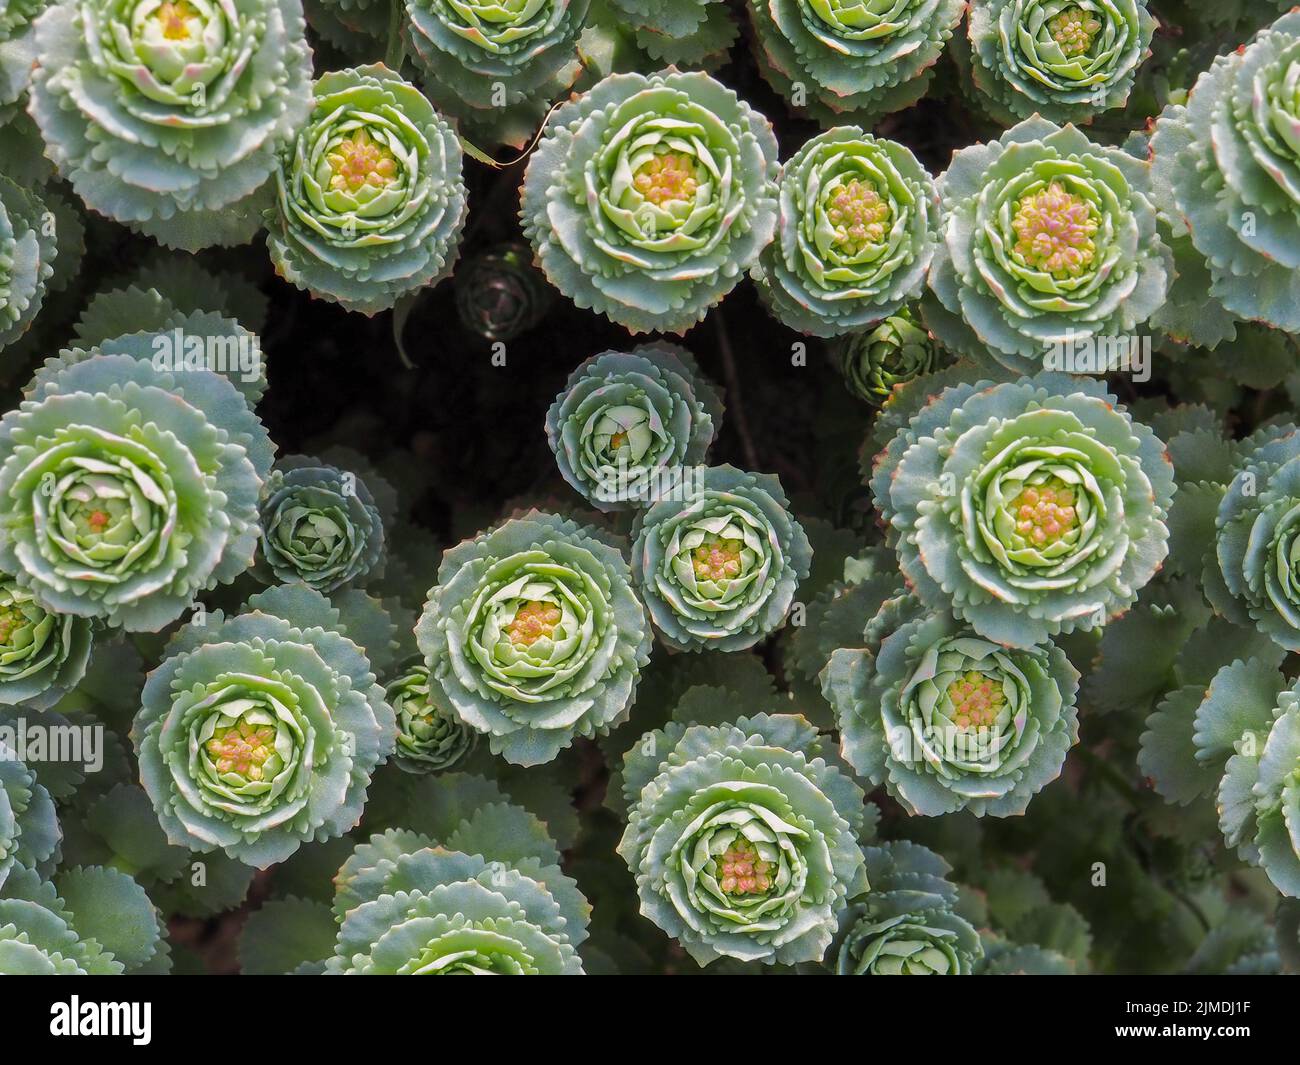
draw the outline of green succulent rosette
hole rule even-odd
[[[578,46],[591,0],[404,0],[407,19],[404,30],[427,92],[440,109],[459,118],[475,135],[522,148],[541,124],[553,100],[570,90],[582,69]]]
[[[993,360],[1019,373],[1041,368],[1070,369],[1068,363],[1054,364],[1051,358],[1077,354],[1078,345],[1133,338],[1136,330],[1163,305],[1173,277],[1172,255],[1159,236],[1148,165],[1121,150],[1097,145],[1072,126],[1061,127],[1035,116],[1010,129],[999,140],[959,150],[938,183],[944,209],[944,238],[929,277],[933,298],[926,303],[926,323],[947,348],[981,361]]]
[[[145,972],[166,972],[171,966],[162,918],[141,887],[125,873],[108,867],[77,867],[63,870],[52,883],[27,868],[17,872],[0,886],[0,975],[118,975]]]
[[[781,322],[801,332],[822,337],[837,336],[881,321],[921,294],[939,238],[940,209],[934,181],[908,148],[895,142],[874,137],[855,127],[836,127],[811,139],[783,166],[779,183],[780,212],[776,240],[766,249],[752,273],[766,305]]]
[[[50,708],[84,677],[92,647],[92,624],[88,619],[47,611],[37,603],[32,592],[11,578],[0,575],[0,704],[39,710]]]
[[[519,242],[509,242],[489,249],[470,258],[457,269],[453,278],[458,316],[464,326],[489,341],[509,341],[531,329],[543,319],[554,301],[555,294],[534,264],[531,249]]]
[[[103,619],[133,631],[156,631],[177,619],[203,591],[234,579],[252,564],[257,541],[257,498],[273,458],[273,446],[242,388],[256,394],[257,382],[219,372],[223,362],[257,350],[257,338],[217,314],[190,315],[172,330],[119,337],[88,350],[70,349],[45,362],[25,391],[26,402],[0,419],[0,564],[48,612]]]
[[[29,84],[32,68],[36,65],[37,57],[32,23],[45,7],[48,0],[1,0],[0,5],[0,111],[18,100]]]
[[[1300,435],[1290,426],[1285,434],[1262,443],[1246,456],[1243,465],[1227,485],[1215,516],[1214,563],[1205,568],[1204,590],[1215,610],[1232,622],[1248,626],[1252,624],[1281,647],[1300,653]]]
[[[924,847],[904,840],[864,849],[871,891],[844,910],[829,964],[837,975],[970,975],[984,954],[979,934],[969,922],[954,911],[958,897],[957,888],[946,879],[951,867],[938,855]]]
[[[31,769],[18,759],[17,753],[0,740],[0,894],[16,870],[33,870],[45,867],[56,859],[62,835],[53,798]]]
[[[772,238],[776,222],[777,144],[768,121],[708,74],[667,72],[651,75],[613,74],[556,111],[526,170],[521,199],[522,225],[550,282],[579,306],[602,314],[633,332],[686,332],[737,284]]]
[[[761,73],[796,109],[803,110],[826,127],[849,121],[869,126],[884,115],[909,107],[924,96],[933,78],[933,69],[966,9],[966,0],[748,0],[747,5],[759,48],[755,51]]]
[[[1191,684],[1171,691],[1147,720],[1147,731],[1142,734],[1139,767],[1166,801],[1182,805],[1212,797],[1225,842],[1250,863],[1261,867],[1275,887],[1288,898],[1300,895],[1300,840],[1297,807],[1300,803],[1300,684],[1289,684],[1277,670],[1277,659],[1238,659],[1219,669],[1209,684]]]
[[[636,878],[642,913],[676,941],[702,966],[721,958],[785,964],[822,960],[848,901],[869,888],[859,837],[864,825],[864,795],[823,750],[816,728],[799,716],[761,714],[725,725],[686,725],[675,722],[643,736],[624,758],[623,787],[629,822],[617,849]]]
[[[438,283],[452,272],[467,211],[467,193],[462,178],[463,155],[455,132],[416,87],[380,64],[327,73],[314,83],[311,114],[282,153],[275,174],[276,207],[267,213],[268,247],[277,271],[288,281],[316,296],[369,315],[392,307],[404,294]]]
[[[1296,280],[1300,259],[1300,139],[1296,132],[1300,109],[1295,83],[1300,74],[1300,14],[1292,12],[1280,18],[1237,51],[1218,57],[1196,83],[1185,105],[1169,105],[1161,114],[1151,141],[1153,168],[1167,217],[1175,235],[1187,234],[1209,268],[1209,294],[1237,317],[1265,322],[1285,331],[1300,330],[1300,288]]]
[[[693,357],[685,349],[665,343],[638,346],[629,353],[606,352],[585,361],[572,374],[546,414],[547,437],[563,478],[593,505],[606,512],[647,506],[660,494],[681,485],[682,469],[702,463],[722,423],[723,406],[716,388],[701,373]]]
[[[431,696],[447,702],[464,723],[489,737],[490,750],[519,766],[550,762],[577,737],[603,735],[627,717],[640,673],[649,661],[651,638],[645,611],[632,590],[630,572],[621,552],[595,530],[554,514],[529,511],[446,551],[415,634],[430,671]]]
[[[326,962],[325,973],[339,975],[583,975],[582,962],[574,948],[586,940],[591,909],[574,881],[559,869],[560,853],[543,824],[520,806],[497,802],[479,807],[439,840],[403,829],[390,830],[361,844],[338,872],[333,910],[340,924],[334,955]],[[477,778],[460,778],[470,785]]]
[[[999,817],[1023,814],[1034,795],[1059,776],[1068,750],[1078,741],[1077,696],[1080,676],[1060,649],[1049,643],[1027,648],[1005,647],[982,637],[944,611],[930,611],[898,584],[892,590],[874,586],[860,607],[868,618],[859,646],[835,649],[821,675],[822,692],[835,712],[844,760],[874,785],[883,784],[913,815],[936,816],[961,810]]]
[[[353,582],[362,582],[380,565],[385,550],[385,530],[378,506],[368,487],[357,475],[307,456],[288,456],[279,460],[268,476],[261,501],[259,568],[274,581],[285,583],[300,582],[326,594]]]
[[[1148,56],[1156,22],[1147,9],[1146,0],[972,0],[968,27],[971,77],[985,107],[1000,121],[1012,124],[1037,114],[1053,122],[1086,121],[1099,112],[1125,105],[1142,62]]]
[[[49,212],[41,201],[0,173],[0,351],[22,336],[40,311],[48,286],[53,276],[58,247],[54,229],[48,224]]]
[[[1126,611],[1159,569],[1169,550],[1168,514],[1174,490],[1173,473],[1163,445],[1150,428],[1134,420],[1100,382],[1051,373],[1007,383],[962,383],[932,396],[876,457],[870,485],[907,584],[931,610],[950,610],[985,639],[1010,647],[1031,648],[1058,634],[1097,628]]]
[[[896,387],[922,378],[941,368],[947,361],[947,356],[915,314],[905,306],[870,329],[852,333],[837,339],[832,354],[850,394],[876,407],[882,407],[893,395]]]
[[[696,67],[712,70],[724,63],[739,33],[739,26],[723,0],[609,0],[609,5],[620,26],[631,26],[637,46],[657,63],[682,69]]]
[[[132,730],[142,781],[170,843],[203,852],[219,849],[242,863],[262,869],[291,855],[304,843],[335,838],[359,822],[372,773],[394,750],[396,720],[365,652],[349,635],[338,611],[318,592],[298,584],[270,589],[251,598],[242,612],[226,618],[216,610],[187,624],[174,636],[159,667],[148,675]]]
[[[798,586],[809,575],[813,551],[803,528],[790,512],[789,503],[777,476],[744,472],[728,465],[684,470],[680,488],[637,514],[633,531],[632,572],[660,638],[671,647],[690,651],[715,650],[734,651],[750,647],[783,626]]]
[[[450,705],[436,696],[431,685],[428,666],[414,662],[387,686],[387,697],[397,716],[396,752],[393,759],[400,768],[413,773],[431,773],[449,769],[463,762],[474,749],[479,735],[458,717]]]
[[[29,109],[45,140],[47,154],[89,207],[170,246],[192,251],[214,244],[237,244],[249,241],[260,225],[260,194],[275,166],[276,153],[307,116],[310,103],[310,57],[300,0],[54,0],[36,24],[36,43],[41,62],[33,74]]]

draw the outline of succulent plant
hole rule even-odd
[[[446,551],[415,635],[430,671],[431,696],[447,701],[461,720],[489,738],[490,749],[515,764],[530,765],[551,761],[578,736],[602,735],[627,717],[640,673],[648,661],[651,639],[644,609],[631,589],[631,574],[620,551],[595,529],[554,514],[529,511]]]
[[[712,649],[731,651],[750,647],[783,625],[799,584],[808,575],[813,552],[806,533],[790,512],[788,500],[776,476],[746,473],[728,465],[686,470],[680,488],[636,515],[631,570],[661,639],[670,646],[689,651]]]
[[[544,276],[533,265],[531,252],[526,245],[511,243],[487,251],[469,259],[455,271],[454,280],[459,318],[465,326],[484,338],[493,341],[508,341],[532,328],[541,321],[553,302],[554,292],[546,283]]]
[[[267,212],[268,246],[278,273],[297,286],[354,311],[370,314],[392,307],[402,295],[437,283],[452,272],[467,211],[467,192],[461,178],[463,155],[455,132],[418,89],[379,64],[326,73],[313,84],[311,112],[281,154],[275,173],[275,207]]]
[[[0,174],[0,350],[22,335],[40,311],[47,286],[53,274],[58,247],[46,208],[37,198],[4,176]]]
[[[575,369],[546,415],[547,437],[564,479],[598,509],[612,511],[648,506],[660,494],[681,484],[683,469],[702,463],[722,421],[722,401],[689,352],[675,345],[660,343],[639,346],[629,353],[607,352],[590,358]]]
[[[929,277],[933,296],[926,304],[926,322],[944,345],[976,360],[994,360],[1019,373],[1042,368],[1073,369],[1067,361],[1054,366],[1052,357],[1076,358],[1079,348],[1092,343],[1122,353],[1137,330],[1164,303],[1172,278],[1172,255],[1159,236],[1148,165],[1121,150],[1097,145],[1072,126],[1061,127],[1035,116],[1008,130],[999,140],[959,150],[938,183],[944,209],[944,239]]]
[[[307,841],[331,839],[350,830],[359,821],[371,775],[395,748],[395,719],[364,650],[349,638],[336,609],[318,592],[302,585],[275,587],[252,597],[240,613],[227,617],[215,611],[187,624],[172,638],[162,663],[147,679],[132,731],[143,783],[170,843],[199,851],[223,850],[232,858],[261,869],[286,858]]]
[[[1136,422],[1099,383],[1047,372],[1012,383],[957,385],[931,397],[875,460],[871,486],[907,583],[931,610],[949,609],[986,639],[1009,647],[1030,648],[1058,634],[1097,628],[1130,607],[1168,553],[1167,515],[1175,486],[1163,444],[1148,427]]]
[[[972,0],[968,27],[973,81],[984,105],[1001,121],[1011,124],[1036,114],[1055,122],[1086,121],[1095,113],[1124,105],[1133,86],[1138,69],[1147,56],[1157,21],[1148,13],[1146,0]]]
[[[924,847],[902,841],[864,848],[871,891],[844,911],[833,951],[833,970],[838,975],[969,975],[984,953],[978,931],[954,911],[958,889],[946,879],[951,867],[938,855]]]
[[[944,364],[947,356],[912,311],[904,306],[871,328],[845,335],[837,340],[833,349],[834,358],[850,394],[876,407],[880,407],[890,400],[897,386],[925,377]]]
[[[260,193],[273,171],[276,153],[306,117],[310,104],[310,58],[300,0],[52,0],[36,26],[36,45],[40,60],[32,79],[29,110],[39,126],[50,158],[89,207],[171,246],[192,251],[213,244],[246,243],[260,226]]]
[[[929,88],[934,67],[966,9],[966,0],[748,0],[748,7],[759,47],[757,53],[760,71],[780,93],[826,127],[849,121],[868,125],[887,114],[915,104]]]
[[[880,322],[920,294],[939,238],[939,205],[933,179],[906,146],[866,134],[857,127],[836,127],[811,139],[783,166],[779,183],[780,214],[776,240],[765,250],[753,272],[761,295],[776,317],[799,332],[820,336],[835,336]]]
[[[30,709],[45,709],[54,704],[84,677],[92,646],[92,622],[85,618],[48,611],[37,603],[32,592],[11,578],[0,576],[0,705],[21,705]]]
[[[231,321],[210,315],[192,315],[170,332],[125,335],[88,350],[70,349],[47,361],[26,389],[27,402],[0,420],[0,521],[0,565],[49,612],[103,618],[126,629],[156,631],[178,618],[204,590],[235,578],[251,565],[257,537],[256,499],[271,463],[272,444],[241,388],[255,392],[257,384],[217,372],[222,362],[258,351],[256,338]]]
[[[1175,235],[1187,234],[1210,269],[1209,295],[1238,317],[1262,321],[1291,332],[1300,328],[1296,281],[1297,237],[1300,232],[1300,141],[1294,132],[1300,111],[1293,85],[1300,63],[1300,15],[1293,12],[1278,19],[1239,50],[1219,57],[1198,79],[1185,105],[1172,103],[1160,114],[1151,142],[1153,169],[1164,211]]]
[[[628,824],[618,848],[636,878],[642,913],[672,937],[702,966],[721,958],[789,964],[823,959],[848,899],[868,890],[866,869],[858,838],[864,823],[863,793],[823,753],[817,730],[799,716],[762,714],[720,726],[670,724],[643,737],[624,757],[623,793],[629,807]]]
[[[32,69],[37,59],[32,23],[45,7],[47,0],[5,0],[0,10],[0,110],[16,102],[28,86]]]
[[[17,753],[0,740],[0,895],[16,870],[33,870],[44,866],[56,857],[62,835],[52,798],[31,769],[17,757]]]
[[[393,759],[401,768],[414,773],[429,773],[449,769],[463,762],[476,745],[478,734],[458,717],[448,702],[439,698],[433,691],[427,665],[417,662],[411,664],[387,685],[386,694],[397,716],[396,752]]]
[[[857,608],[868,617],[859,645],[834,650],[820,677],[824,695],[835,711],[844,759],[874,785],[883,784],[913,815],[934,816],[966,808],[978,816],[1022,815],[1034,795],[1059,775],[1069,748],[1079,740],[1075,705],[1079,676],[1062,651],[1049,643],[1031,648],[1005,647],[982,637],[944,612],[932,612],[899,584],[873,587]]]
[[[636,43],[654,62],[682,68],[698,66],[710,70],[723,63],[740,29],[723,0],[608,0],[620,25],[631,25]]]
[[[732,289],[773,236],[776,222],[777,143],[768,122],[723,85],[703,73],[612,74],[556,111],[526,170],[521,199],[522,225],[550,282],[580,307],[594,310],[632,331],[686,332]]]

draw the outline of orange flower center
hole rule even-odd
[[[523,646],[530,646],[542,637],[550,637],[562,616],[560,609],[552,604],[540,601],[529,601],[518,609],[513,619],[505,629],[512,643]]]
[[[1011,511],[1016,521],[1016,531],[1037,546],[1044,546],[1056,542],[1077,526],[1074,490],[1054,478],[1041,485],[1024,488],[1011,502]]]
[[[252,781],[260,781],[263,776],[263,764],[275,754],[274,744],[275,730],[267,725],[255,726],[246,721],[241,721],[236,725],[216,729],[205,746],[219,773],[233,773]]]
[[[639,167],[633,178],[634,185],[640,194],[649,202],[658,205],[668,201],[688,201],[693,198],[698,187],[698,182],[691,157],[683,153],[666,152],[656,155]]]

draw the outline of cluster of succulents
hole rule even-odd
[[[437,975],[1295,973],[1300,967],[1300,73],[1300,14],[1284,0],[144,0],[0,0],[0,822],[0,974]]]

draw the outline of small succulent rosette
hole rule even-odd
[[[385,550],[385,526],[372,492],[358,475],[307,456],[292,456],[279,459],[267,478],[260,507],[259,574],[270,582],[303,583],[326,594],[351,583],[361,583],[380,566]]]
[[[468,209],[467,192],[462,179],[463,154],[455,131],[417,88],[380,64],[329,72],[314,83],[311,112],[279,159],[275,172],[275,207],[266,213],[268,248],[278,273],[300,289],[369,316],[390,308],[404,295],[443,280],[453,269]]]
[[[530,330],[541,321],[554,303],[555,293],[533,262],[531,248],[519,242],[507,242],[470,257],[457,268],[453,278],[458,316],[465,327],[488,341],[508,341]]]
[[[431,696],[448,702],[462,721],[489,737],[490,750],[519,766],[550,762],[578,736],[601,736],[626,718],[652,643],[646,612],[631,588],[631,573],[620,551],[600,532],[554,514],[529,511],[446,551],[415,635],[430,671]]]
[[[1037,114],[1054,122],[1087,121],[1100,112],[1125,105],[1141,64],[1149,55],[1156,22],[1147,9],[1147,0],[972,0],[968,25],[970,73],[982,105],[999,121],[1011,125]]]
[[[761,73],[778,92],[826,127],[848,121],[870,126],[883,116],[910,106],[924,97],[933,77],[933,69],[966,9],[965,0],[814,0],[746,0],[757,39],[756,55]]]
[[[633,332],[682,333],[694,325],[735,286],[774,235],[776,222],[777,144],[769,122],[726,87],[705,74],[668,71],[653,75],[615,74],[556,110],[526,170],[521,199],[522,225],[550,282],[581,308],[595,310]]]
[[[1129,608],[1169,554],[1167,516],[1174,490],[1173,472],[1163,444],[1146,425],[1136,422],[1100,382],[1048,373],[1008,383],[964,383],[935,394],[875,459],[870,485],[908,584],[931,610],[950,610],[985,639],[1010,647],[1031,648],[1060,633],[1097,628]]]
[[[29,83],[32,70],[38,60],[32,23],[45,7],[48,0],[3,0],[0,4],[0,121],[4,116],[4,110],[19,100]]]
[[[811,571],[812,549],[805,531],[789,510],[789,503],[777,476],[745,472],[725,465],[684,470],[681,488],[637,515],[633,531],[632,572],[660,638],[671,647],[689,651],[715,650],[734,651],[750,647],[783,626],[798,587]]]
[[[1262,321],[1289,332],[1300,330],[1300,145],[1300,101],[1294,86],[1300,67],[1300,13],[1285,14],[1237,51],[1218,57],[1196,83],[1185,106],[1170,104],[1159,117],[1151,143],[1153,167],[1164,209],[1176,234],[1187,233],[1209,268],[1211,296],[1240,318]]]
[[[926,322],[944,345],[975,360],[993,360],[1015,371],[1092,369],[1089,346],[1103,345],[1108,360],[1141,341],[1136,331],[1163,305],[1173,277],[1172,256],[1158,234],[1148,165],[1119,149],[1098,146],[1072,126],[1060,127],[1038,116],[1018,124],[996,141],[959,150],[938,183],[944,209],[944,238],[929,277],[933,298],[926,303]],[[1105,364],[1099,370],[1122,368]]]
[[[844,759],[874,785],[883,784],[913,815],[936,816],[962,810],[999,817],[1023,814],[1033,796],[1059,776],[1068,750],[1079,740],[1076,700],[1080,677],[1063,652],[1050,643],[1027,648],[1005,647],[982,637],[944,611],[931,611],[899,585],[887,592],[875,587],[859,607],[868,620],[858,646],[835,649],[821,675],[822,691],[834,710]]]
[[[838,339],[832,348],[832,356],[850,394],[875,407],[881,407],[892,398],[896,387],[924,378],[945,365],[949,358],[913,310],[904,306],[871,328],[848,334]]]
[[[702,966],[721,958],[785,964],[822,961],[848,901],[869,888],[860,840],[865,812],[863,793],[823,750],[817,729],[800,716],[761,714],[721,726],[672,724],[644,735],[624,758],[623,787],[629,822],[617,849],[636,878],[642,913],[676,941]]]
[[[921,294],[939,238],[940,207],[934,181],[907,147],[848,126],[834,128],[811,139],[783,166],[779,182],[780,212],[776,240],[766,248],[753,272],[761,296],[774,315],[794,330],[821,337],[836,336],[875,324]]]
[[[88,207],[172,247],[193,251],[214,244],[239,244],[250,240],[261,224],[261,194],[275,165],[276,154],[306,117],[310,104],[311,59],[299,0],[54,0],[35,24],[40,62],[33,76],[29,109],[39,126],[50,158]]]
[[[0,895],[16,870],[44,870],[56,860],[62,835],[54,802],[49,792],[37,778],[35,772],[18,758],[18,753],[0,740]]]
[[[203,591],[234,579],[251,566],[257,543],[257,499],[273,458],[273,445],[252,406],[264,385],[257,338],[232,321],[213,314],[189,315],[171,331],[125,335],[88,350],[70,349],[45,362],[25,391],[26,402],[0,419],[0,570],[10,574],[49,612],[102,619],[133,631],[157,631],[180,617]]]
[[[864,848],[871,891],[844,910],[828,962],[836,975],[970,975],[984,953],[979,933],[967,920],[953,911],[958,901],[957,887],[946,879],[951,867],[939,855],[916,843],[898,841]]]
[[[724,0],[608,0],[619,24],[632,26],[637,46],[657,63],[670,64],[682,69],[696,67],[711,70],[723,64],[739,32],[739,27]]]
[[[1205,798],[1213,799],[1226,845],[1236,848],[1243,859],[1262,868],[1275,887],[1287,897],[1300,897],[1300,722],[1300,684],[1289,683],[1276,668],[1280,654],[1272,660],[1239,659],[1221,668],[1207,687],[1204,683],[1186,685],[1170,692],[1147,720],[1147,731],[1142,734],[1139,767],[1168,802],[1184,805]]]
[[[440,109],[465,123],[475,136],[521,148],[534,136],[552,102],[571,88],[582,69],[578,46],[591,0],[535,0],[503,4],[488,0],[405,0],[405,33],[427,92]]]
[[[242,863],[262,869],[293,854],[303,843],[334,838],[352,829],[359,821],[372,773],[394,750],[396,722],[364,650],[350,638],[337,610],[318,592],[300,585],[272,588],[251,598],[240,613],[225,618],[216,610],[190,622],[173,637],[160,666],[148,675],[132,732],[143,783],[170,843],[204,853],[218,848]]]
[[[55,229],[48,223],[51,217],[45,203],[0,173],[0,351],[23,335],[39,312],[54,271],[54,264],[59,251]]]
[[[326,963],[325,973],[351,975],[583,975],[582,963],[575,948],[586,940],[591,908],[573,880],[559,869],[560,853],[544,824],[520,806],[496,801],[467,812],[464,821],[437,839],[404,829],[389,830],[358,846],[337,874],[333,910],[339,926],[335,953]],[[459,778],[467,788],[476,778]]]
[[[47,710],[79,683],[86,671],[93,643],[92,622],[86,618],[49,611],[37,602],[32,591],[0,573],[0,705],[17,706],[35,710]]]
[[[430,669],[421,662],[412,662],[386,686],[387,697],[397,716],[395,763],[408,772],[418,774],[445,771],[463,763],[477,745],[478,733],[460,719],[449,702],[441,698],[430,683]]]
[[[716,388],[700,371],[692,355],[683,348],[662,342],[637,347],[630,352],[606,352],[585,361],[575,370],[548,411],[545,424],[548,440],[564,480],[602,512],[646,507],[659,495],[681,486],[683,468],[701,464],[722,422],[723,404]]]
[[[1226,487],[1215,518],[1215,539],[1212,564],[1205,566],[1203,589],[1216,611],[1234,623],[1255,627],[1287,651],[1300,652],[1300,434],[1291,426],[1283,435],[1260,444],[1249,455]]]
[[[28,868],[18,871],[0,886],[0,975],[116,975],[140,973],[165,974],[171,966],[162,917],[145,892],[130,876],[112,867],[77,867],[63,869],[52,883]]]

